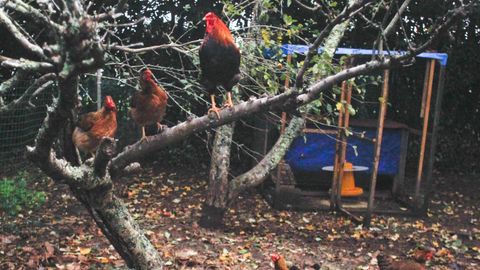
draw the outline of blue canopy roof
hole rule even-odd
[[[377,50],[371,49],[342,48],[337,48],[335,54],[350,55],[374,55],[379,53]],[[309,46],[305,45],[283,44],[281,48],[284,54],[291,54],[295,53],[300,54],[305,54],[308,52]],[[435,59],[439,61],[440,65],[445,66],[447,65],[448,56],[446,53],[425,52],[416,56],[423,58]],[[406,54],[406,51],[384,51],[384,54],[393,55],[399,55]],[[318,50],[319,53],[323,52],[323,48],[321,46]]]

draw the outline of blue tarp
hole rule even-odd
[[[309,172],[321,172],[322,167],[333,165],[334,161],[336,138],[325,134],[307,133],[305,137],[301,136],[295,139],[285,157],[286,161],[294,171]],[[384,129],[381,151],[381,155],[378,174],[391,175],[397,175],[400,158],[401,134],[401,129]],[[351,135],[348,139],[348,145],[347,149],[346,160],[356,165],[368,167],[371,172],[373,158],[374,144],[370,141],[358,138]],[[365,131],[366,138],[376,138],[376,128],[351,128],[357,132]],[[355,155],[355,149],[351,146],[356,146],[358,155]]]
[[[335,54],[348,55],[375,55],[380,53],[377,50],[371,49],[342,48],[337,48]],[[301,54],[305,54],[308,52],[309,46],[305,45],[284,44],[280,47],[285,55],[294,53]],[[440,65],[445,66],[447,65],[448,55],[445,53],[425,52],[418,55],[417,57],[433,59],[439,60]],[[391,55],[399,55],[406,54],[406,51],[384,51],[383,53],[386,55],[390,54]],[[318,50],[319,53],[323,52],[323,48],[321,46]]]

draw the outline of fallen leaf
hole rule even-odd
[[[97,257],[97,261],[103,264],[106,264],[110,262],[110,260],[108,258],[104,257]]]
[[[90,254],[91,250],[91,248],[80,248],[80,254],[82,255],[86,255]]]
[[[44,257],[46,259],[54,257],[54,246],[48,242],[44,242],[44,246],[46,250],[46,254],[45,252]]]

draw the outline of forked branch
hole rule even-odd
[[[43,51],[38,45],[34,44],[24,35],[22,33],[18,28],[12,21],[8,15],[2,10],[0,8],[0,25],[3,25],[13,36],[17,41],[22,46],[33,54],[34,54],[41,59],[45,61],[46,57],[43,52]]]

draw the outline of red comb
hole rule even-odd
[[[116,106],[114,101],[112,97],[110,96],[106,96],[105,99],[105,106],[109,109],[114,109]]]
[[[277,253],[272,253],[270,256],[272,261],[275,262],[279,260],[280,259],[280,255],[276,254]]]

